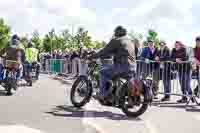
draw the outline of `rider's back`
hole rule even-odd
[[[23,53],[24,54],[22,49],[14,47],[9,47],[5,48],[0,52],[4,54],[5,52],[6,54],[6,58],[5,56],[6,60],[21,61],[23,57]]]
[[[113,43],[114,43],[113,46],[115,45],[115,50],[113,52],[114,59],[114,63],[121,64],[134,64],[135,62],[135,49],[134,45],[131,40],[126,37],[119,37],[121,38],[113,39],[114,40],[110,42]]]

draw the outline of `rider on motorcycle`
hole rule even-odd
[[[22,76],[22,68],[23,70],[22,64],[25,60],[25,54],[24,50],[19,47],[20,43],[20,37],[19,39],[18,34],[17,36],[16,34],[12,36],[11,41],[9,46],[1,50],[0,53],[1,56],[5,54],[6,56],[5,55],[5,60],[17,61],[15,62],[20,64],[20,66],[17,73],[17,79],[20,79]],[[12,66],[14,62],[6,62],[7,67],[8,66]],[[6,92],[10,94],[12,92]]]
[[[28,70],[29,75],[33,67],[37,68],[36,69],[36,76],[35,74],[37,80],[39,76],[40,65],[38,63],[38,56],[39,52],[38,49],[34,48],[33,44],[31,43],[33,42],[29,42],[28,45],[28,49],[27,47],[25,52],[26,56],[26,62],[27,66],[26,70]]]
[[[135,49],[134,45],[131,40],[126,37],[127,33],[127,30],[121,26],[117,26],[115,30],[114,31],[114,38],[101,50],[97,53],[90,56],[89,59],[105,57],[106,56],[111,55],[114,57],[113,60],[113,65],[110,65],[100,71],[100,93],[97,97],[102,100],[106,100],[108,97],[107,84],[115,75],[127,73],[128,74],[129,72],[134,70],[135,66]]]

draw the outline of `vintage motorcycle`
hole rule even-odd
[[[153,94],[152,91],[152,80],[150,79],[144,79],[141,77],[138,81],[131,76],[135,75],[132,73],[130,77],[130,75],[131,71],[129,74],[125,73],[122,73],[118,75],[114,75],[112,80],[108,82],[108,87],[107,87],[109,94],[109,101],[107,104],[106,102],[99,99],[97,99],[100,103],[101,104],[107,106],[112,106],[118,108],[119,108],[129,117],[137,117],[143,114],[147,109],[149,105],[152,101]],[[89,61],[88,64],[88,70],[87,75],[83,75],[78,77],[73,84],[71,90],[70,98],[72,103],[74,106],[79,108],[84,106],[85,105],[90,101],[92,97],[96,99],[95,97],[98,92],[99,94],[99,81],[98,77],[100,69],[99,64],[97,60],[93,61]]]
[[[5,88],[7,96],[8,95],[12,95],[12,90],[13,88],[16,92],[18,86],[17,85],[17,76],[20,65],[17,61],[7,60],[6,59],[4,66],[3,64],[3,69],[1,73],[1,75],[2,83],[1,83],[4,88]]]

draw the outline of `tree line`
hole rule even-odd
[[[79,27],[76,33],[73,36],[70,32],[69,29],[65,29],[59,33],[56,33],[54,28],[43,36],[45,37],[41,37],[38,31],[36,29],[33,33],[31,39],[36,48],[41,52],[50,52],[55,49],[59,49],[63,50],[68,49],[77,49],[84,45],[84,47],[89,48],[101,48],[105,46],[107,42],[103,41],[92,41],[92,37],[89,35],[87,30],[82,27]],[[5,22],[3,18],[0,18],[0,49],[6,47],[9,43],[11,36],[11,27],[7,24]],[[144,40],[143,45],[147,45],[147,40],[150,39],[155,41],[157,46],[159,45],[158,33],[151,29],[147,31],[149,32],[145,38],[145,40],[142,34],[132,31],[128,33],[128,36],[133,40]],[[28,37],[26,36],[21,36],[21,42],[24,48],[26,48],[29,41]]]

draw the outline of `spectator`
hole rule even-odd
[[[140,47],[140,43],[138,39],[134,39],[133,42],[133,43],[135,46],[135,53],[137,62],[136,63],[136,78],[139,78],[140,74],[141,66],[142,66],[142,62],[139,61],[140,59],[141,54],[142,50],[141,45]]]
[[[72,68],[72,77],[74,77],[78,76],[78,72],[79,58],[80,60],[78,52],[74,50],[71,56]]]
[[[159,64],[155,62],[151,62],[154,61],[159,61],[159,49],[155,47],[155,44],[153,40],[149,40],[148,43],[148,47],[144,48],[141,55],[141,59],[146,61],[146,63],[143,63],[142,66],[142,70],[143,74],[145,77],[149,75],[151,73],[152,73],[153,79],[153,86],[154,98],[157,99],[158,99],[157,94],[158,90],[159,74]],[[149,62],[150,60],[150,64]]]
[[[164,86],[164,88],[165,96],[160,100],[163,101],[168,101],[170,100],[170,96],[169,93],[171,93],[171,63],[170,63],[166,61],[170,61],[170,51],[166,44],[166,42],[162,40],[160,43],[159,59],[160,63],[160,68],[163,82]],[[166,94],[167,93],[169,94]]]
[[[64,65],[65,71],[64,73],[69,74],[70,72],[70,65],[71,67],[70,58],[70,53],[68,49],[66,49],[64,54],[63,55],[63,56],[65,63]]]
[[[56,55],[56,59],[63,59],[63,55],[61,50],[58,50]]]
[[[55,59],[56,59],[57,55],[57,50],[54,50],[52,54],[52,58]]]
[[[83,46],[80,50],[80,54],[79,57],[80,55],[79,68],[79,75],[87,75],[87,70],[88,66],[86,62],[86,58],[88,53],[86,48],[84,47]]]
[[[134,39],[133,42],[135,46],[135,50],[136,60],[138,60],[141,55],[142,49],[140,45],[140,43],[138,39]]]
[[[51,57],[50,53],[45,53],[44,56],[44,61],[43,68],[44,66],[44,71],[49,71],[50,70],[49,66],[50,68],[50,61]]]
[[[179,41],[176,41],[175,43],[175,47],[172,51],[172,53],[171,57],[172,61],[176,62],[175,66],[175,70],[179,71],[178,72],[179,80],[182,92],[184,96],[183,95],[182,99],[181,99],[176,102],[181,103],[185,103],[187,102],[187,98],[186,96],[187,94],[192,95],[192,92],[190,84],[191,78],[191,71],[190,64],[191,63],[185,62],[189,60],[189,56],[187,54],[186,49],[183,44]]]
[[[193,63],[194,63],[197,74],[198,85],[197,86],[194,90],[194,94],[199,97],[200,94],[199,93],[200,79],[200,66],[199,68],[200,64],[200,36],[196,38],[196,45],[194,49],[194,58]]]

